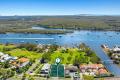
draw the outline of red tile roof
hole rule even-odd
[[[81,67],[79,68],[96,68],[94,69],[98,68],[102,68],[105,67],[101,64],[84,64],[79,66]]]
[[[99,74],[104,74],[108,73],[107,70],[103,69],[100,69],[98,70]]]
[[[18,60],[18,61],[23,63],[29,61],[29,59],[27,58],[21,58],[19,59]]]

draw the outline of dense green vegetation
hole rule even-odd
[[[72,31],[58,30],[44,30],[30,29],[9,29],[5,28],[7,29],[0,30],[0,33],[12,32],[15,33],[33,33],[34,35],[34,33],[47,34],[58,34],[71,33]],[[23,26],[24,26],[24,25],[23,24]]]
[[[12,32],[31,33],[66,33],[66,31],[56,30],[34,30],[30,28],[33,26],[46,26],[50,28],[57,28],[74,29],[91,30],[109,30],[120,31],[120,16],[82,16],[76,15],[74,16],[10,16],[4,17],[6,16],[0,16],[0,33]]]
[[[10,69],[8,69],[0,68],[0,78],[1,80],[5,80],[10,77],[14,76],[15,72]]]

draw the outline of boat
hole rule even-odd
[[[60,37],[62,37],[62,35],[57,35]]]
[[[106,45],[104,44],[100,46],[103,48],[108,49],[110,48]]]
[[[38,40],[35,40],[35,42],[38,42]]]

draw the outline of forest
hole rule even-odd
[[[38,29],[34,30],[31,28],[34,26],[38,26],[38,27],[40,26],[50,28],[66,29],[77,30],[97,30],[114,31],[120,31],[120,16],[88,16],[74,15],[70,15],[68,16],[0,16],[0,33],[12,32],[19,33],[26,33],[24,32],[29,33],[64,33],[69,32],[71,31],[59,30],[36,30]]]

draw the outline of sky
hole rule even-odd
[[[87,14],[104,15],[120,15],[120,0],[0,0],[0,15],[72,15]]]

